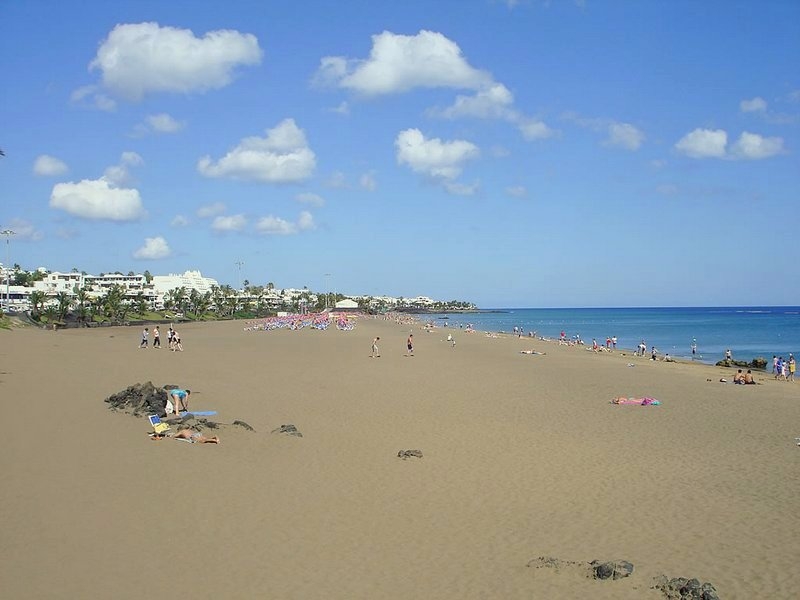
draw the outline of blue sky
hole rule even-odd
[[[795,245],[800,184],[800,3],[788,0],[759,2],[517,0],[292,2],[6,1],[0,4],[0,43],[3,90],[0,110],[0,227],[14,230],[11,263],[54,270],[180,272],[193,268],[232,286],[239,280],[346,293],[470,300],[482,306],[636,306],[798,304],[800,292]]]

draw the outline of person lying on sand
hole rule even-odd
[[[546,353],[541,352],[534,350],[521,350],[519,351],[521,354],[536,355],[545,355]]]
[[[196,431],[189,429],[184,429],[172,436],[177,439],[184,439],[188,440],[192,443],[209,443],[220,444],[220,439],[216,436],[208,438]]]

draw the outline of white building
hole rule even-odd
[[[177,288],[183,287],[188,290],[195,289],[200,293],[211,292],[213,287],[219,285],[215,279],[202,276],[201,271],[187,271],[182,274],[156,275],[152,278],[152,284],[158,296],[161,297],[168,292]]]

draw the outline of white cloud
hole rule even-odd
[[[480,153],[479,148],[470,142],[462,140],[444,142],[437,138],[428,139],[417,129],[409,129],[400,132],[394,142],[397,149],[397,160],[399,164],[407,164],[412,170],[435,178],[454,179],[460,175],[463,162],[478,157]]]
[[[281,218],[270,215],[259,219],[256,225],[256,229],[259,233],[267,235],[290,235],[299,233],[300,231],[316,229],[312,214],[307,211],[302,211],[300,214],[296,223],[290,222]]]
[[[13,218],[9,222],[5,223],[8,229],[14,231],[13,240],[39,241],[44,237],[43,233],[35,228],[33,224],[25,220],[17,218]]]
[[[674,146],[678,151],[693,158],[720,158],[748,160],[761,160],[784,152],[783,139],[779,137],[767,137],[747,132],[743,132],[737,141],[728,146],[727,142],[728,136],[724,130],[714,130],[696,129],[684,137]]]
[[[749,100],[742,100],[740,103],[740,110],[743,112],[762,112],[766,111],[767,107],[767,102],[763,98],[759,97],[754,98]]]
[[[308,192],[303,192],[305,193],[300,193],[295,196],[295,200],[300,203],[307,204],[317,207],[321,207],[325,204],[325,200],[320,196],[316,194]]]
[[[216,216],[212,223],[212,229],[219,232],[236,231],[240,231],[245,228],[247,224],[247,220],[245,216],[241,214],[225,216]]]
[[[88,85],[79,88],[73,91],[70,96],[70,100],[75,104],[82,107],[100,110],[107,112],[113,112],[116,108],[116,102],[98,90],[100,89],[95,85]]]
[[[532,140],[545,139],[553,136],[558,132],[551,128],[541,121],[532,118],[520,117],[515,121],[524,138],[530,141]]]
[[[107,167],[102,178],[117,187],[121,187],[130,184],[132,178],[130,173],[128,167],[141,166],[144,162],[140,155],[134,152],[127,151],[122,153],[121,157],[120,164]]]
[[[154,260],[166,258],[170,256],[172,252],[166,240],[163,237],[159,236],[158,237],[146,238],[143,246],[134,251],[133,257],[137,259],[150,260]]]
[[[196,213],[198,217],[203,218],[207,218],[218,215],[222,214],[226,209],[226,205],[221,202],[216,202],[211,204],[202,206],[198,208]]]
[[[377,188],[377,182],[373,172],[369,172],[361,175],[359,179],[359,186],[363,189],[367,191],[374,192]]]
[[[33,171],[35,175],[42,176],[54,176],[61,175],[67,172],[68,168],[66,164],[58,158],[45,154],[37,157],[34,162]]]
[[[732,157],[741,159],[756,160],[768,158],[774,156],[783,152],[783,139],[779,137],[765,137],[747,132],[743,132],[735,143],[731,145],[730,153]]]
[[[445,109],[432,109],[428,111],[429,115],[451,119],[467,117],[486,119],[500,119],[515,125],[520,131],[525,139],[530,141],[552,137],[556,132],[540,120],[526,116],[513,108],[514,98],[512,93],[503,85],[499,83],[494,83],[478,91],[473,96],[458,95],[454,103]]]
[[[159,134],[164,133],[168,134],[177,132],[184,128],[185,123],[177,120],[167,113],[160,113],[146,116],[144,122],[137,124],[134,128],[132,135],[134,137],[141,137],[153,133]]]
[[[225,87],[233,80],[237,67],[244,65],[256,65],[261,62],[262,52],[254,35],[230,30],[218,30],[209,32],[199,39],[190,30],[171,27],[161,27],[158,23],[147,22],[135,24],[118,24],[101,44],[88,68],[101,71],[102,85],[117,96],[133,101],[140,101],[146,94],[156,92],[190,93]]]
[[[519,185],[517,186],[513,186],[507,187],[505,191],[509,195],[513,197],[519,198],[523,198],[527,196],[527,189],[523,186]]]
[[[442,182],[443,188],[449,193],[453,195],[466,196],[472,196],[477,192],[480,186],[478,181],[468,184],[446,180]]]
[[[49,205],[53,208],[59,209],[78,217],[93,220],[132,221],[141,219],[145,214],[138,190],[115,187],[112,183],[102,178],[97,180],[82,180],[77,183],[72,182],[56,184],[53,188]]]
[[[620,147],[629,150],[638,150],[642,144],[645,138],[644,133],[631,124],[625,123],[613,122],[608,127],[608,138],[605,143],[609,146]]]
[[[435,110],[430,111],[433,115],[451,119],[462,117],[489,118],[508,118],[513,112],[511,108],[514,101],[513,94],[504,85],[497,83],[478,91],[472,96],[458,95],[453,105],[440,111]]]
[[[726,154],[727,134],[724,130],[711,130],[698,128],[687,134],[675,144],[675,148],[681,153],[693,158],[724,158]]]
[[[285,119],[274,128],[267,130],[265,138],[251,137],[243,139],[236,148],[230,151],[215,164],[209,156],[204,156],[198,161],[197,170],[206,177],[226,177],[243,180],[251,180],[272,183],[300,182],[311,176],[316,166],[316,158],[314,152],[308,147],[304,133],[295,123],[293,119]]]
[[[299,230],[312,230],[316,228],[313,216],[310,212],[306,211],[302,211],[298,217],[297,226]]]
[[[170,225],[174,227],[183,227],[188,226],[190,222],[188,218],[183,215],[177,215],[171,220]]]
[[[329,110],[332,112],[342,115],[350,115],[350,109],[349,104],[347,101],[343,101],[336,107]]]
[[[422,30],[416,36],[400,35],[387,31],[372,36],[373,45],[368,59],[362,60],[347,59],[343,57],[323,57],[314,82],[325,85],[334,85],[367,95],[387,94],[405,92],[418,87],[436,88],[441,87],[461,89],[479,89],[492,82],[489,73],[471,67],[462,55],[458,45],[440,33]]]
[[[348,186],[345,174],[339,171],[335,171],[326,179],[325,184],[328,187],[336,189],[346,189]]]

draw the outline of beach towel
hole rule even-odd
[[[619,397],[611,400],[611,403],[615,404],[632,405],[639,405],[643,406],[652,405],[660,405],[660,401],[656,399],[650,397],[636,398],[631,398]]]
[[[212,410],[204,411],[197,411],[191,410],[193,411],[184,411],[180,413],[180,416],[183,417],[189,414],[196,416],[212,416],[217,414],[217,411]]]

